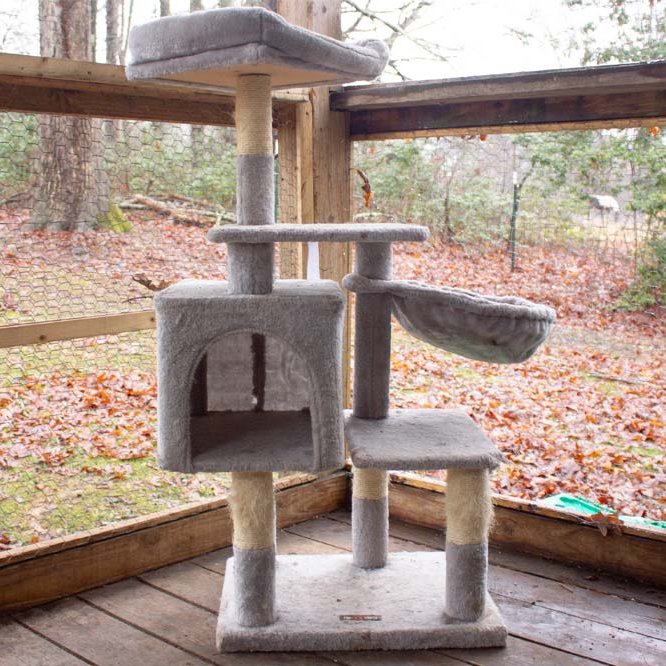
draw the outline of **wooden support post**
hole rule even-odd
[[[350,183],[351,161],[351,143],[349,133],[349,113],[331,111],[329,107],[329,88],[317,87],[310,91],[312,133],[311,156],[311,172],[307,154],[309,146],[302,144],[303,156],[301,164],[302,191],[306,195],[307,182],[312,181],[312,219],[309,218],[308,202],[303,199],[303,221],[319,223],[336,222],[346,222],[351,220],[351,194]],[[292,23],[337,39],[341,39],[341,0],[305,0],[297,3],[292,0],[268,0],[265,6],[278,12]],[[339,281],[351,270],[351,252],[349,244],[331,243],[321,243],[319,261],[321,278]],[[343,374],[344,402],[348,406],[350,393],[350,342],[351,338],[350,311],[347,307],[343,345]],[[301,118],[304,130],[309,120],[306,115]]]
[[[348,113],[331,111],[329,101],[329,88],[320,87],[312,90],[311,96],[313,109],[313,143],[314,211],[316,223],[336,222],[340,223],[351,221],[352,215],[350,176],[352,163]],[[339,281],[351,271],[351,244],[321,243],[320,248],[320,270],[322,278]],[[312,10],[312,29],[317,32],[341,40],[341,0],[314,0]],[[343,343],[343,393],[345,406],[349,404],[350,382],[351,311],[348,306],[346,316]]]
[[[290,110],[289,122],[278,128],[278,223],[299,224],[303,222],[301,193],[302,183],[302,134],[300,130],[299,114],[296,106]],[[303,243],[282,243],[280,247],[279,259],[280,261],[279,274],[282,279],[298,279],[303,277],[304,260]]]

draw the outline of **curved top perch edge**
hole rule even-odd
[[[345,43],[293,25],[277,14],[262,8],[224,8],[162,18],[134,27],[129,36],[130,59],[125,71],[128,79],[164,78],[235,88],[238,76],[246,74],[270,74],[273,88],[301,87],[336,84],[377,78],[388,62],[388,48],[381,40],[372,39]]]

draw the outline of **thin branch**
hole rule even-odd
[[[363,16],[374,22],[378,22],[388,28],[393,32],[386,41],[390,49],[398,37],[404,37],[438,60],[446,60],[446,57],[436,49],[436,47],[425,40],[415,37],[407,32],[406,28],[413,24],[417,19],[421,11],[426,7],[431,6],[433,0],[420,0],[414,5],[410,3],[403,6],[403,9],[411,6],[411,11],[397,24],[382,17],[379,12],[370,10],[369,7],[364,8],[353,0],[345,0],[346,3]]]

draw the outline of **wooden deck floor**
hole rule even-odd
[[[159,666],[217,664],[228,666],[304,665],[329,666],[334,663],[350,666],[420,666],[473,664],[493,666],[614,664],[620,666],[666,665],[666,590],[656,590],[531,557],[496,551],[491,552],[491,590],[509,627],[510,637],[506,649],[296,654],[220,655],[213,646],[216,617],[226,558],[231,554],[228,548],[0,620],[0,663],[4,666],[74,666],[88,663],[103,666]],[[279,546],[282,553],[336,553],[350,550],[349,513],[339,512],[280,531]],[[441,533],[401,523],[391,524],[391,550],[430,550],[444,547]]]

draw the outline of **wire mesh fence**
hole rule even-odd
[[[552,337],[532,360],[517,366],[493,366],[463,359],[421,344],[394,325],[391,399],[394,407],[463,407],[471,412],[506,456],[506,464],[497,471],[493,485],[498,492],[535,500],[566,493],[594,500],[604,510],[664,520],[666,512],[662,463],[666,454],[665,363],[666,359],[664,218],[664,141],[658,128],[514,135],[449,137],[356,144],[355,220],[407,221],[428,225],[435,234],[429,245],[396,247],[394,276],[498,295],[516,295],[556,307],[559,319]]]
[[[509,460],[496,479],[496,491],[536,498],[563,491],[581,493],[624,511],[661,518],[666,508],[656,489],[664,479],[664,316],[655,308],[632,313],[614,307],[634,282],[646,247],[658,235],[660,218],[632,207],[637,192],[649,191],[652,173],[644,164],[621,163],[618,157],[603,163],[605,134],[568,133],[536,140],[522,137],[464,137],[356,145],[354,173],[355,219],[427,224],[435,232],[426,247],[397,246],[395,275],[465,288],[518,295],[550,303],[558,309],[561,325],[542,355],[525,366],[491,368],[424,347],[395,328],[392,399],[393,406],[463,406],[475,413]],[[225,278],[225,248],[204,242],[208,226],[234,222],[234,135],[230,129],[129,121],[101,121],[0,114],[0,175],[1,327],[150,310],[154,292],[184,277]],[[6,549],[223,493],[224,475],[183,475],[160,472],[155,463],[155,332],[140,331],[0,349],[0,467],[4,485],[0,499],[0,544]],[[516,220],[516,270],[511,270],[509,235],[514,195],[514,174],[521,191]],[[298,207],[296,189],[285,188],[280,218],[289,222]],[[589,195],[612,195],[620,211],[594,209]],[[279,155],[279,183],[295,171],[292,152]],[[554,156],[564,152],[568,177],[561,179]],[[565,157],[581,144],[589,154]],[[627,129],[627,141],[646,138]]]
[[[235,179],[233,129],[134,122],[91,121],[65,117],[54,118],[4,113],[0,117],[0,245],[2,249],[0,326],[47,322],[150,310],[154,292],[184,277],[225,278],[226,258],[224,247],[205,243],[205,228],[233,218]],[[155,463],[155,331],[110,335],[0,348],[0,464],[4,488],[0,497],[0,539],[5,548],[61,535],[224,493],[225,475],[181,476],[160,472]],[[82,142],[78,132],[89,133]]]

